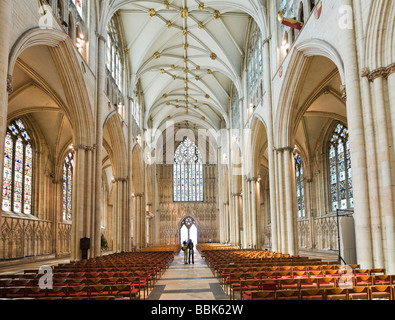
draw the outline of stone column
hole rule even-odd
[[[395,83],[395,63],[387,67],[388,79],[388,87],[387,85],[389,104],[389,108],[391,111],[392,137],[393,136],[392,146],[395,146]],[[395,271],[395,259],[394,255],[395,249],[395,238],[394,240],[395,232],[395,224],[394,217],[395,213],[393,209],[392,213],[387,216],[385,223],[389,233],[387,248],[389,254],[388,259],[389,262],[388,271],[392,275]],[[395,202],[395,188],[392,182],[391,188],[392,186],[393,202]],[[391,163],[394,163],[395,154],[392,148],[392,159]],[[392,166],[392,178],[395,174],[393,164]],[[393,203],[392,208],[394,208],[395,206]]]
[[[370,224],[370,211],[368,182],[366,178],[368,176],[367,167],[364,130],[362,108],[360,81],[356,48],[355,30],[345,28],[341,33],[343,37],[342,41],[346,46],[344,49],[343,59],[345,70],[345,83],[347,102],[347,117],[351,149],[352,172],[353,178],[354,202],[355,212],[354,216],[355,222],[355,230],[357,242],[357,262],[364,268],[371,268],[373,263],[372,246],[372,238]],[[353,7],[352,0],[342,0],[340,4]]]
[[[250,186],[251,192],[251,230],[252,236],[251,234],[252,240],[252,248],[257,248],[258,243],[257,242],[257,216],[256,195],[256,184],[257,180],[258,179],[254,178],[250,180],[251,188]]]
[[[247,182],[245,177],[243,175],[242,180],[242,188],[243,192],[242,203],[242,222],[243,228],[242,243],[242,247],[244,248],[248,248],[249,240],[249,229],[248,220],[249,210],[248,205],[249,197],[248,182]]]
[[[262,48],[263,52],[264,77],[264,84],[266,100],[265,102],[266,106],[267,114],[267,126],[268,148],[269,181],[269,187],[271,227],[272,248],[273,252],[278,250],[278,229],[277,220],[276,185],[275,158],[273,148],[274,148],[273,135],[273,127],[272,110],[273,106],[272,99],[271,77],[270,54],[270,50],[269,43],[270,39],[264,39]]]
[[[234,209],[233,216],[230,220],[230,224],[232,232],[231,233],[231,241],[232,245],[236,245],[240,243],[240,238],[239,217],[239,200],[240,194],[236,193],[232,193],[232,200]]]
[[[12,86],[11,84],[13,79],[12,75],[8,75],[8,65],[10,47],[9,43],[12,23],[12,15],[13,1],[9,0],[0,1],[0,20],[2,25],[0,35],[0,91],[0,152],[0,190],[3,190],[3,178],[5,138],[8,122],[7,124],[8,102],[8,97],[12,92]],[[0,232],[1,230],[1,211],[2,205],[0,208]],[[1,199],[0,203],[2,203]]]
[[[141,195],[137,194],[136,196],[135,194],[135,214],[134,216],[136,221],[135,228],[135,243],[136,249],[140,249],[141,247],[141,212],[140,207],[141,199]]]
[[[277,149],[277,179],[277,185],[278,195],[277,193],[278,201],[278,209],[277,213],[278,217],[278,221],[279,245],[278,250],[282,253],[286,253],[287,251],[286,223],[285,205],[284,194],[284,186],[285,188],[284,179],[284,175],[283,154],[283,149]]]
[[[298,247],[296,239],[297,228],[295,228],[297,217],[294,204],[296,196],[294,185],[294,175],[293,164],[292,147],[284,148],[283,156],[284,160],[284,174],[285,194],[284,192],[285,200],[286,228],[286,232],[287,240],[288,247],[286,253],[293,255],[298,254]]]
[[[105,92],[106,74],[105,66],[106,56],[106,41],[105,37],[97,33],[98,43],[97,77],[97,94],[96,117],[96,151],[95,158],[96,156],[95,187],[95,200],[94,229],[93,236],[95,240],[95,245],[93,249],[94,256],[100,256],[101,252],[101,220],[103,208],[102,207],[102,161],[103,135],[104,113],[106,102]]]
[[[87,193],[88,187],[92,180],[92,173],[90,176],[88,167],[93,165],[86,160],[92,159],[90,153],[94,151],[94,147],[90,147],[82,145],[76,145],[74,148],[74,168],[73,179],[72,212],[73,213],[72,220],[71,258],[72,261],[81,260],[80,239],[82,238],[90,236],[91,221],[87,218],[92,212],[88,210],[90,206],[89,194]],[[92,257],[96,256],[94,249],[97,244],[95,239],[91,237],[91,248],[88,252],[88,256]]]

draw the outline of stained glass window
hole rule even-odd
[[[31,138],[26,129],[22,121],[18,119],[9,124],[6,134],[5,141],[4,160],[2,209],[5,211],[12,211],[18,213],[32,214],[32,189],[33,167],[33,149],[31,143]]]
[[[83,15],[83,0],[73,0],[73,2],[77,9],[78,13],[81,17],[82,19]]]
[[[331,138],[329,150],[329,164],[331,188],[331,205],[332,211],[336,211],[338,209],[354,209],[352,179],[351,158],[350,147],[348,129],[341,124],[338,124]]]
[[[63,220],[67,221],[71,221],[72,215],[72,195],[73,173],[73,168],[74,164],[73,153],[69,153],[66,157],[63,166]]]
[[[112,19],[107,27],[107,67],[111,75],[120,90],[122,86],[122,70],[123,68],[121,52],[121,44],[118,33],[118,30],[114,19]]]
[[[297,206],[298,218],[304,218],[305,216],[305,210],[304,189],[304,177],[303,166],[301,157],[297,154],[295,156],[295,174],[296,186]]]
[[[250,41],[248,59],[248,84],[250,93],[255,86],[263,70],[263,66],[262,43],[262,38],[260,30],[257,24],[254,24],[254,26],[252,29],[252,33]]]
[[[203,202],[203,170],[202,157],[196,145],[187,137],[178,147],[175,154],[173,168],[173,195],[174,202]]]

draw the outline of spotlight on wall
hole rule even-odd
[[[282,43],[282,47],[286,50],[289,49],[290,46],[287,40],[285,38]]]
[[[84,39],[84,35],[81,33],[80,33],[77,38],[76,41],[76,45],[78,49],[78,50],[82,50],[82,49],[84,46],[85,41]]]

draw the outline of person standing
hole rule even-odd
[[[184,253],[184,264],[188,264],[188,249],[187,242],[185,241],[183,241],[183,244],[182,249]]]
[[[192,264],[194,264],[194,245],[191,239],[189,239],[188,244],[189,255],[188,260],[189,265],[191,262],[191,257],[192,259]]]

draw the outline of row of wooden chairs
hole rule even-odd
[[[27,298],[30,299],[53,299],[51,298],[64,299],[72,298],[79,299],[86,298],[92,300],[99,297],[103,298],[106,297],[118,300],[125,300],[140,299],[140,290],[131,284],[115,284],[111,285],[96,285],[54,286],[48,289],[43,289],[39,286],[27,287],[16,287],[0,288],[0,297],[3,299],[8,299],[10,300]]]
[[[329,288],[334,289],[344,287],[359,287],[382,286],[395,286],[395,276],[389,275],[384,276],[378,276],[377,280],[375,276],[371,281],[365,281],[366,276],[356,277],[351,276],[349,277],[335,277],[313,278],[283,279],[258,279],[254,278],[244,279],[231,279],[228,284],[230,298],[234,299],[236,293],[240,293],[240,296],[243,297],[242,290],[270,290],[274,291],[279,290],[310,290],[327,289]]]
[[[56,287],[90,286],[107,285],[118,285],[125,284],[130,285],[139,290],[139,298],[142,291],[144,300],[149,295],[149,290],[153,288],[153,286],[150,286],[146,279],[138,277],[109,277],[88,278],[84,277],[78,278],[77,277],[63,278],[56,277],[52,279],[51,284]],[[21,278],[19,279],[4,279],[0,280],[0,289],[5,288],[25,287],[26,288],[39,287],[40,283],[40,279],[25,279]]]
[[[318,278],[333,277],[337,278],[350,276],[354,278],[359,282],[363,282],[372,283],[376,279],[380,279],[389,281],[390,275],[379,273],[367,273],[343,272],[339,270],[315,271],[263,271],[253,270],[253,269],[249,271],[241,270],[225,269],[224,271],[217,275],[217,278],[221,284],[227,280],[232,277],[241,277],[250,275],[257,279],[291,279]]]
[[[395,286],[368,286],[344,288],[313,289],[303,290],[282,290],[272,291],[268,290],[264,291],[244,291],[243,296],[244,300],[394,300],[395,294]]]

